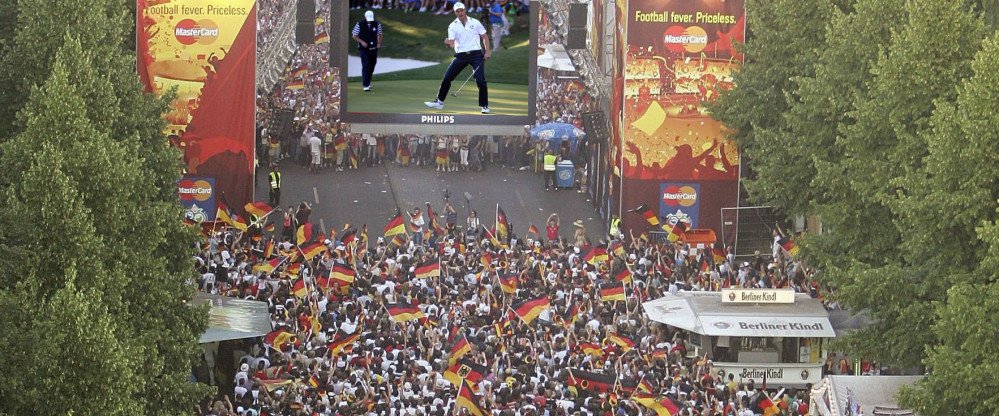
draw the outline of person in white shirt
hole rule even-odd
[[[432,101],[424,102],[427,107],[438,109],[443,109],[444,101],[448,94],[453,80],[468,66],[472,66],[473,72],[479,92],[478,101],[482,113],[487,115],[490,111],[488,105],[488,91],[485,76],[484,62],[491,57],[488,35],[484,26],[477,19],[468,17],[464,3],[458,2],[452,7],[457,18],[449,25],[447,38],[443,41],[445,45],[455,50],[455,58],[447,68],[436,98]]]

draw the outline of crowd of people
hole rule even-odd
[[[649,321],[640,304],[669,292],[717,290],[724,285],[748,287],[787,287],[819,297],[819,288],[811,281],[811,271],[780,250],[737,265],[732,256],[630,233],[587,232],[580,220],[567,225],[554,214],[540,230],[532,224],[522,236],[512,232],[504,213],[495,225],[472,212],[463,222],[446,201],[439,213],[430,205],[391,219],[383,229],[347,227],[310,231],[308,204],[260,215],[260,226],[275,221],[280,229],[268,233],[266,225],[243,233],[228,229],[210,236],[197,256],[200,289],[208,293],[267,302],[274,331],[265,337],[242,342],[236,354],[238,373],[221,375],[225,398],[205,401],[200,414],[375,415],[623,415],[656,414],[656,408],[672,406],[681,415],[755,415],[764,396],[758,381],[721,378],[712,368],[711,355],[695,356],[679,330]],[[808,406],[806,392],[790,390],[772,399],[786,414],[798,415]]]

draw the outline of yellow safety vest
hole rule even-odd
[[[554,155],[548,154],[544,156],[543,163],[545,171],[556,171],[556,156]]]
[[[281,173],[279,172],[273,171],[269,173],[270,183],[270,185],[272,189],[279,189],[281,185]]]

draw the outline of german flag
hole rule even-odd
[[[634,348],[635,342],[629,338],[619,334],[611,333],[607,335],[607,340],[617,345],[625,352],[629,351],[630,349]]]
[[[562,320],[562,324],[564,328],[569,328],[574,325],[578,317],[579,307],[577,303],[571,303],[564,313],[558,317]]]
[[[685,233],[687,229],[687,224],[681,221],[677,221],[676,223],[671,226],[667,224],[663,224],[663,230],[668,231],[667,239],[671,242],[675,242],[685,240]]]
[[[302,265],[303,264],[295,262],[297,263],[292,263],[288,265],[284,273],[282,273],[291,276],[298,276],[301,270]]]
[[[625,301],[626,299],[625,292],[623,284],[608,284],[600,287],[600,297],[601,301]]]
[[[357,169],[359,165],[359,155],[349,148],[348,147],[349,159],[350,163],[353,169]]]
[[[312,260],[315,256],[327,251],[327,247],[321,242],[317,241],[302,248],[303,254],[307,260]]]
[[[274,239],[272,238],[270,239],[269,239],[265,245],[263,252],[263,257],[264,259],[268,259],[272,256],[273,256],[275,248]]]
[[[273,221],[269,221],[265,224],[264,229],[268,232],[274,232],[275,230],[275,224]]]
[[[426,205],[427,210],[427,214],[429,221],[430,227],[436,235],[441,236],[446,234],[446,230],[440,223],[439,218],[437,214],[428,202]]]
[[[386,238],[405,233],[405,227],[403,219],[401,212],[397,211],[397,213],[389,222],[384,229],[384,235]]]
[[[485,253],[484,251],[480,257],[480,260],[484,268],[488,269],[491,267],[492,259],[493,261],[493,256],[491,252],[487,251]]]
[[[638,391],[648,393],[653,393],[654,389],[651,383],[643,378],[639,383],[636,389]]]
[[[249,214],[257,217],[262,218],[268,215],[274,209],[267,204],[263,202],[250,202],[244,205],[245,211]]]
[[[515,313],[528,325],[542,313],[546,309],[550,308],[550,304],[547,296],[517,303],[512,306]]]
[[[314,374],[312,375],[311,375],[307,382],[310,387],[314,388],[318,388],[320,382],[318,377]]]
[[[296,234],[296,245],[300,246],[311,241],[313,237],[313,228],[311,223],[307,223],[298,227]]]
[[[725,250],[717,248],[712,248],[712,255],[714,263],[717,264],[724,263],[727,258],[727,254]]]
[[[616,240],[610,243],[610,245],[608,249],[610,253],[611,253],[615,256],[623,258],[626,254],[623,242]]]
[[[468,383],[475,390],[477,385],[485,376],[488,371],[488,367],[477,364],[468,359],[461,359],[447,369],[443,375],[445,379],[449,381],[457,387],[460,387],[463,381]]]
[[[479,406],[479,399],[474,395],[472,387],[467,385],[459,386],[459,391],[456,400],[456,408],[463,408],[467,409],[469,414],[475,416],[488,416],[487,412]]]
[[[530,233],[537,235],[539,235],[539,231],[537,227],[535,225],[531,224],[530,225],[528,231]]]
[[[453,365],[466,354],[471,351],[471,346],[468,342],[466,337],[462,336],[452,347],[449,356],[449,365]]]
[[[390,242],[390,245],[393,245],[397,247],[402,247],[405,243],[406,239],[406,235],[405,233],[401,233],[395,235]]]
[[[637,207],[629,212],[636,212],[643,216],[643,217],[647,222],[650,226],[655,227],[659,226],[660,222],[658,217],[646,204],[642,204]]]
[[[778,241],[778,243],[782,249],[788,253],[792,257],[797,257],[798,253],[799,253],[799,249],[794,241],[786,237],[782,237]]]
[[[574,390],[578,393],[579,389],[602,393],[610,392],[614,387],[615,379],[613,375],[594,373],[570,368],[568,380],[567,384],[570,390]]]
[[[399,323],[420,319],[425,317],[422,311],[420,311],[418,307],[404,304],[387,304],[386,308],[392,320]]]
[[[261,379],[260,383],[262,387],[269,392],[272,392],[276,390],[292,384],[294,380],[290,379]]]
[[[296,81],[289,82],[286,87],[287,89],[292,90],[301,90],[305,88],[305,86],[304,81],[300,80],[294,80]]]
[[[440,264],[437,260],[431,259],[430,261],[424,264],[420,265],[416,267],[414,272],[416,278],[420,278],[441,277]]]
[[[235,228],[239,230],[244,232],[248,231],[248,224],[244,218],[237,214],[233,214],[232,221],[231,225]]]
[[[344,246],[348,246],[352,243],[356,241],[356,237],[357,231],[356,229],[352,229],[342,234],[344,235],[340,238],[341,242]]]
[[[283,345],[291,342],[295,335],[291,332],[283,328],[279,328],[265,335],[264,340],[265,345],[277,350],[280,350]]]
[[[655,412],[657,416],[675,416],[682,410],[683,406],[668,397],[661,398],[655,395],[647,393],[637,392],[630,397],[637,403]]]
[[[591,264],[595,264],[599,262],[607,262],[609,258],[607,250],[605,246],[601,244],[592,247],[583,254],[583,258],[586,262]]]
[[[303,76],[307,73],[309,67],[305,64],[303,64],[300,66],[291,73],[291,77],[294,78],[299,78]]]
[[[668,351],[664,348],[657,348],[652,351],[651,356],[654,359],[661,359],[665,360],[666,359],[668,355]]]
[[[626,266],[614,276],[614,280],[621,283],[626,284],[632,282],[632,274],[629,268]]]
[[[504,293],[512,294],[516,293],[518,285],[518,277],[515,273],[503,272],[499,272],[498,275],[500,283],[501,288]]]
[[[256,272],[271,273],[278,268],[285,259],[279,258],[275,258],[273,259],[259,263],[253,266],[253,271]]]
[[[501,338],[508,335],[512,334],[511,322],[511,318],[509,314],[493,325],[497,336]]]
[[[304,278],[299,278],[294,281],[292,285],[292,293],[296,296],[300,298],[304,298],[308,296],[308,291],[305,283]]]
[[[707,260],[706,258],[702,258],[699,269],[700,272],[705,274],[710,273],[711,269],[710,265]]]
[[[601,357],[604,353],[602,348],[598,344],[586,342],[584,343],[580,343],[579,346],[580,350],[585,354],[595,357]]]
[[[327,343],[328,352],[333,356],[338,356],[348,347],[352,346],[360,337],[360,331],[357,331],[352,334],[347,334],[341,331],[336,334],[333,340]]]
[[[331,269],[331,278],[344,282],[349,284],[354,282],[356,277],[356,271],[348,266],[336,264]]]
[[[315,43],[318,44],[328,43],[330,42],[330,38],[328,34],[325,32],[323,32],[315,36]]]
[[[499,204],[497,204],[496,213],[496,222],[495,226],[496,232],[495,236],[502,240],[509,238],[510,226],[508,218],[504,211],[499,207]]]

